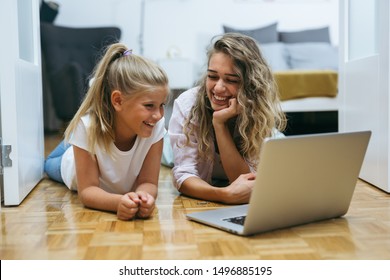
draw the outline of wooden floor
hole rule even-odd
[[[294,259],[299,260],[306,259],[363,259],[368,260],[373,259],[390,260],[390,196],[362,181],[358,181],[350,209],[344,218],[334,219],[256,235],[249,237],[241,237],[189,221],[185,217],[186,213],[199,209],[225,207],[222,205],[188,198],[180,195],[172,186],[170,168],[162,167],[160,177],[159,194],[154,215],[149,220],[121,221],[117,220],[115,214],[92,210],[83,207],[76,194],[68,190],[65,186],[44,178],[19,207],[1,207],[1,244],[0,255],[2,260],[25,259],[69,259],[73,260],[86,259],[133,259],[144,260],[167,259],[268,259],[275,260]],[[46,137],[46,149],[50,150],[58,142],[58,137]]]

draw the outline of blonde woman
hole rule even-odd
[[[266,137],[281,137],[286,124],[286,118],[281,108],[276,84],[272,73],[254,40],[248,36],[232,33],[227,33],[215,41],[208,53],[207,71],[201,79],[198,86],[183,93],[175,100],[172,114],[169,125],[169,135],[174,157],[173,178],[176,186],[180,192],[186,195],[201,199],[231,204],[248,203],[254,183],[255,175],[261,144]]]
[[[155,204],[163,143],[163,137],[165,133],[164,122],[164,106],[168,93],[168,80],[164,71],[154,63],[142,57],[135,55],[122,44],[116,43],[109,47],[95,69],[92,83],[78,111],[65,131],[65,139],[48,157],[45,162],[45,170],[49,177],[57,181],[65,183],[71,190],[77,191],[82,203],[87,207],[102,210],[115,212],[120,220],[128,220],[136,217],[147,218],[152,214]]]

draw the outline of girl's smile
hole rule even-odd
[[[150,126],[153,127],[155,126],[155,123],[149,123],[145,122],[145,124]]]

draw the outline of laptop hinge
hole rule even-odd
[[[0,175],[3,175],[3,168],[6,167],[11,167],[12,165],[12,161],[10,158],[10,154],[12,150],[12,146],[10,145],[3,145],[2,143],[2,139],[0,136]]]

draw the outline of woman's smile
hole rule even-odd
[[[224,96],[218,95],[214,93],[212,93],[212,97],[211,102],[216,105],[219,107],[214,107],[212,108],[215,110],[223,109],[221,108],[220,109],[219,106],[223,106],[223,108],[227,107],[228,107],[229,103],[229,100],[233,97],[229,96]]]

